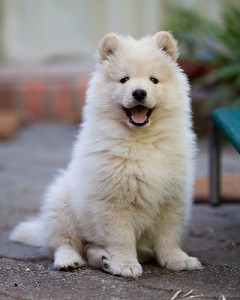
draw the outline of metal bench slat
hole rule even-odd
[[[233,145],[240,154],[240,109],[236,108],[218,108],[213,111],[210,117],[211,119],[221,130]]]

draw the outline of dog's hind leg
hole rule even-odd
[[[69,245],[63,245],[59,247],[55,250],[54,257],[54,266],[53,264],[54,269],[62,271],[71,271],[75,269],[83,266],[86,264],[84,260],[78,252],[78,251]]]
[[[42,210],[42,217],[44,220],[46,225],[47,239],[47,245],[54,253],[54,269],[61,270],[72,270],[85,265],[85,262],[81,255],[82,247],[82,243],[80,235],[80,231],[73,211],[69,199],[71,199],[71,193],[66,179],[63,173],[49,189],[46,195],[45,204]]]
[[[58,225],[55,229],[53,225],[50,229],[50,237],[49,241],[50,247],[54,252],[54,261],[53,268],[62,271],[72,271],[72,270],[83,266],[86,264],[84,260],[81,255],[82,251],[82,245],[81,238],[78,236],[75,222],[71,219],[72,223],[68,222],[61,225],[61,219],[57,220]],[[66,215],[65,220],[66,222]]]
[[[104,260],[109,259],[109,254],[102,248],[94,246],[91,245],[91,246],[88,245],[85,251],[86,253],[87,261],[88,259],[88,264],[91,266],[99,269],[103,269],[104,265]]]

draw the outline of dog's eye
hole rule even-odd
[[[120,82],[123,84],[130,79],[128,78],[130,77],[125,77],[121,79],[120,78]]]
[[[150,80],[155,84],[157,84],[159,82],[158,79],[157,79],[153,77],[151,77]]]

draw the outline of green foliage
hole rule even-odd
[[[170,8],[171,12],[171,16],[169,20],[166,25],[166,30],[170,30],[179,42],[180,53],[181,57],[185,59],[192,60],[200,62],[207,62],[212,59],[215,50],[212,46],[214,42],[217,30],[217,26],[202,16],[194,10],[186,9],[180,6],[174,7],[174,6]]]
[[[224,6],[223,23],[223,29],[216,35],[217,39],[215,54],[212,63],[214,66],[214,70],[202,79],[204,83],[212,86],[209,96],[209,101],[212,106],[234,106],[240,107],[240,8],[229,6]]]
[[[172,32],[174,36],[178,39],[179,43],[181,58],[183,58],[207,65],[213,70],[203,77],[192,83],[194,84],[203,87],[207,90],[207,103],[205,103],[208,110],[216,106],[229,106],[240,107],[240,9],[238,7],[229,5],[224,2],[218,4],[224,3],[222,9],[223,13],[222,18],[222,27],[218,26],[207,19],[194,10],[187,9],[180,7],[171,7],[171,17],[166,25],[166,29]]]

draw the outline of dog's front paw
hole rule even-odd
[[[56,270],[63,271],[72,271],[85,265],[86,264],[84,260],[82,258],[75,250],[70,247],[66,246],[62,246],[55,252],[55,256],[53,268]]]
[[[140,264],[136,261],[137,262],[125,261],[121,262],[112,260],[107,258],[108,257],[104,257],[102,258],[103,262],[103,267],[102,267],[104,271],[109,273],[115,275],[126,277],[133,277],[135,278],[141,275],[142,275],[142,268]]]
[[[164,256],[160,259],[160,264],[170,270],[178,271],[179,270],[196,270],[201,269],[203,268],[200,262],[197,258],[189,256],[184,252],[180,250],[176,251],[170,252],[166,255]]]

